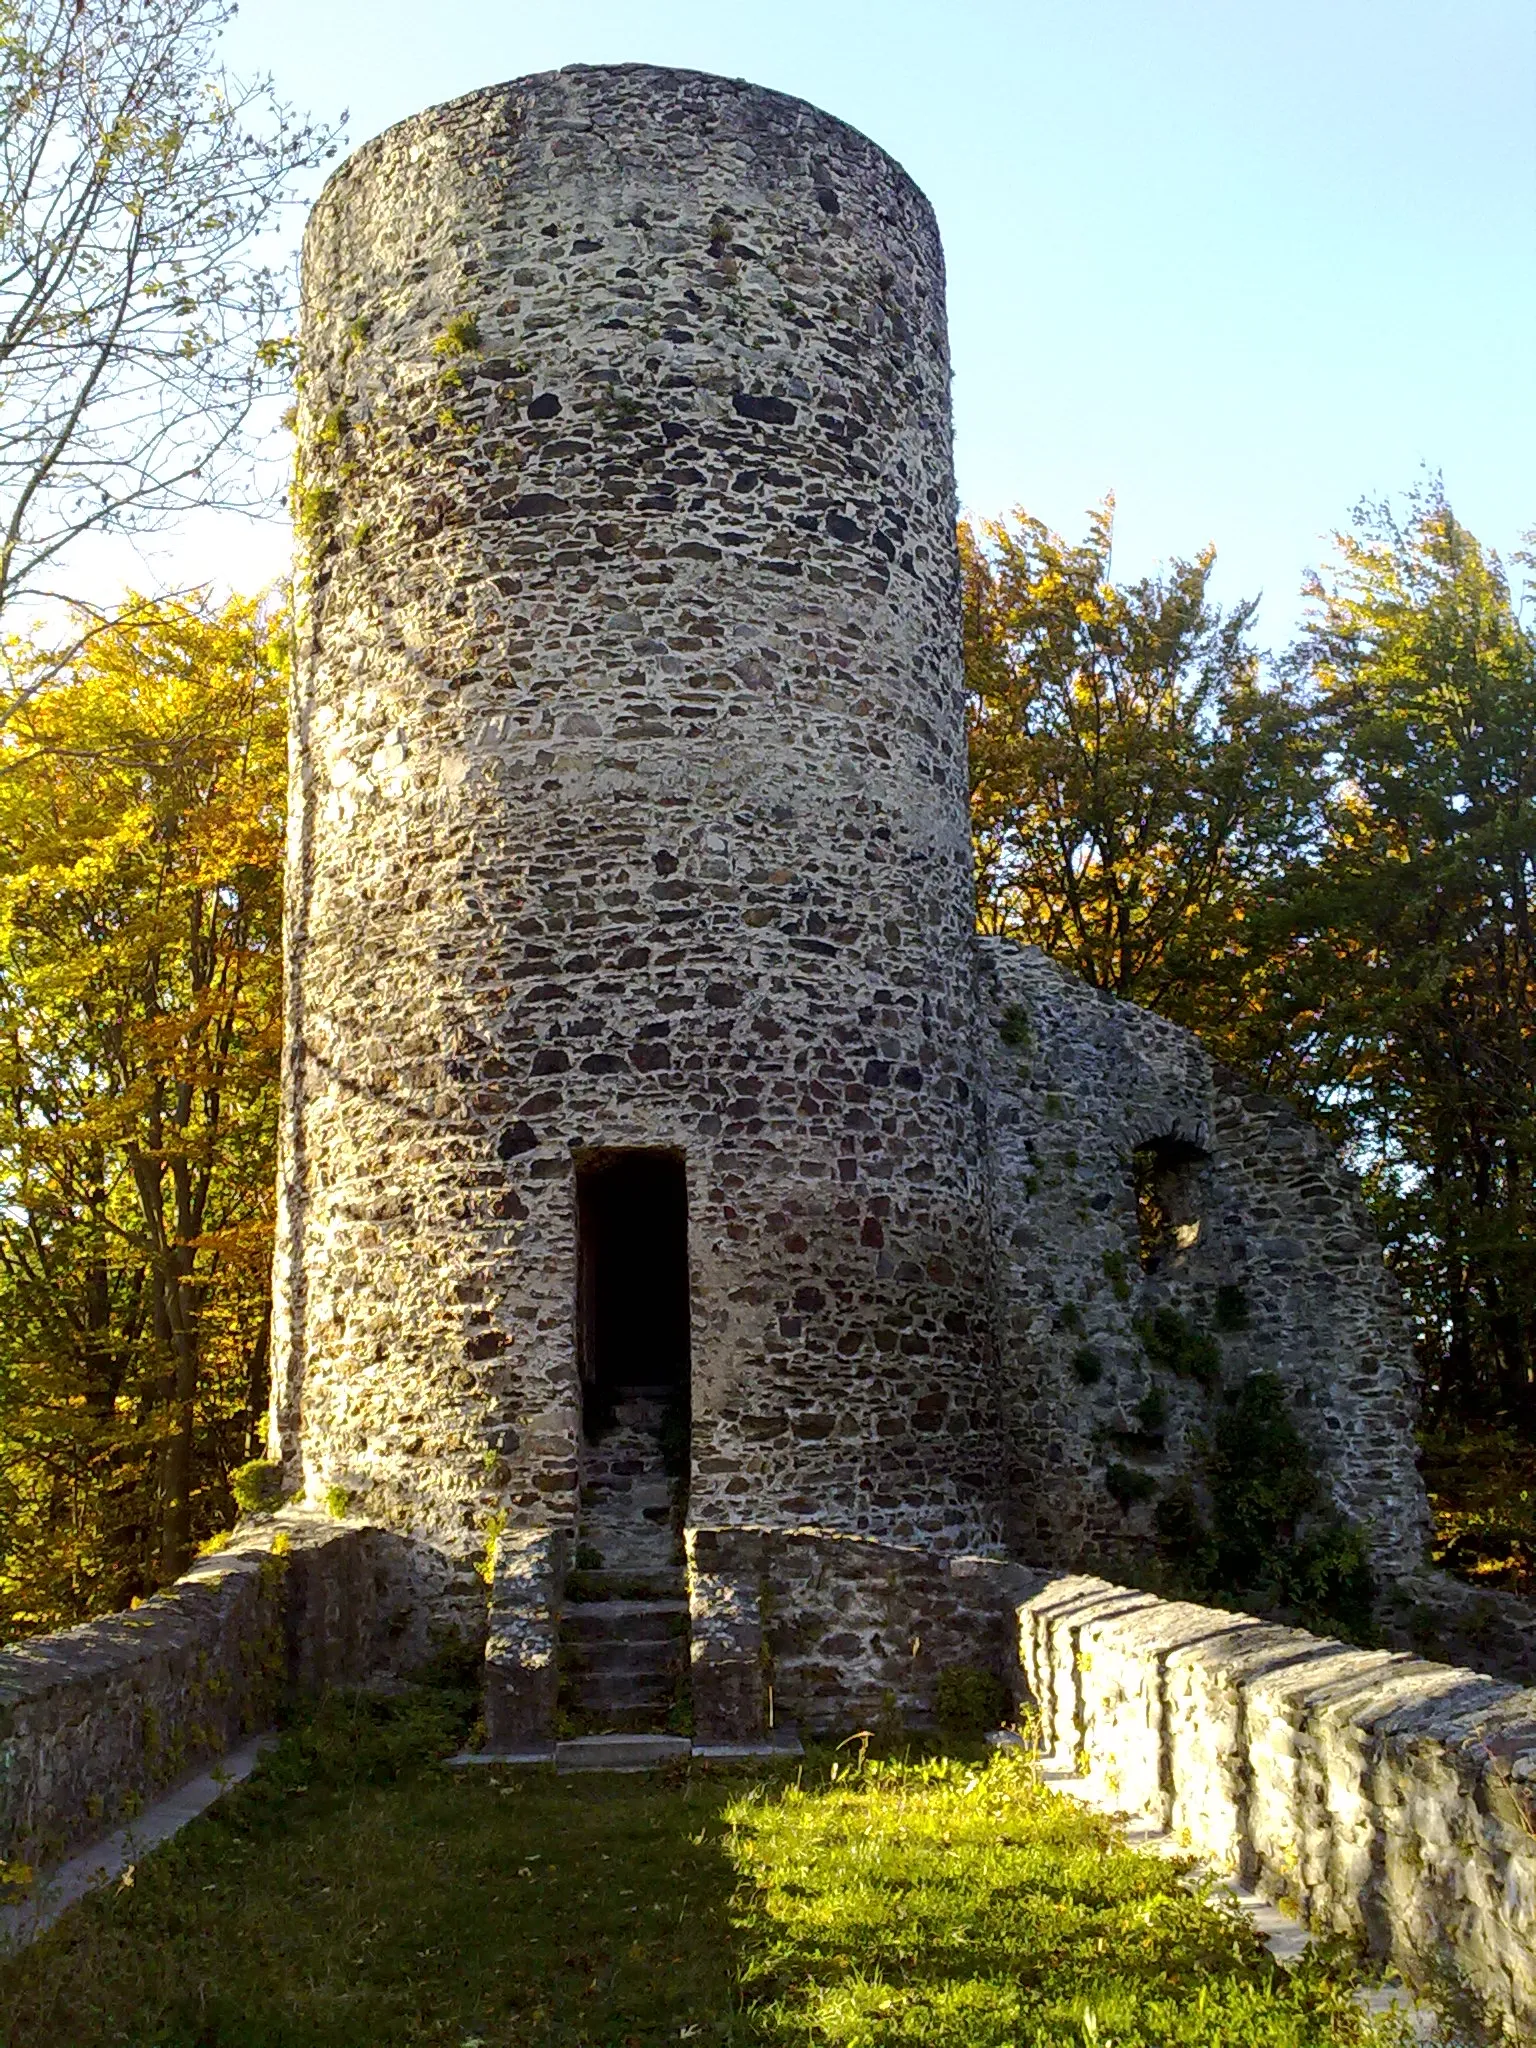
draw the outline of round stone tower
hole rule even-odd
[[[691,1392],[691,1519],[982,1544],[995,1535],[998,1474],[980,1131],[974,1094],[971,906],[942,256],[931,208],[898,166],[862,136],[800,101],[709,75],[631,66],[570,69],[483,91],[405,122],[356,153],[330,181],[307,230],[297,513],[304,558],[289,874],[290,987],[278,1276],[274,1445],[305,1490],[464,1557],[495,1524],[573,1526],[582,1461],[625,1377]]]

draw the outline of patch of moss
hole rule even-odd
[[[1121,1250],[1106,1250],[1101,1257],[1102,1269],[1111,1286],[1111,1290],[1116,1300],[1122,1302],[1129,1300],[1132,1290],[1127,1274],[1125,1255]]]
[[[480,350],[481,338],[478,322],[473,314],[461,313],[454,316],[444,331],[433,339],[432,353],[441,358],[452,358]]]
[[[1140,1320],[1136,1327],[1149,1360],[1154,1366],[1195,1381],[1209,1391],[1219,1386],[1222,1374],[1222,1354],[1216,1339],[1166,1303],[1150,1317]]]
[[[296,488],[294,493],[293,512],[295,530],[301,541],[312,545],[322,537],[335,517],[339,495],[333,487],[312,485]]]
[[[273,1513],[281,1504],[281,1465],[275,1460],[255,1459],[234,1469],[230,1476],[230,1487],[238,1507],[245,1513]]]
[[[1097,1353],[1090,1346],[1084,1345],[1078,1348],[1072,1359],[1072,1368],[1075,1378],[1085,1387],[1097,1384],[1103,1377],[1103,1365]]]

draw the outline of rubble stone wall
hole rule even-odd
[[[1337,1509],[1368,1530],[1378,1573],[1390,1578],[1421,1561],[1429,1520],[1412,1438],[1417,1399],[1409,1337],[1396,1289],[1354,1183],[1325,1137],[1278,1099],[1256,1093],[1212,1060],[1191,1033],[1079,981],[1032,948],[981,940],[1003,1403],[1011,1428],[1012,1539],[1022,1557],[1056,1567],[1148,1549],[1156,1496],[1124,1508],[1110,1495],[1105,1474],[1117,1460],[1147,1473],[1159,1491],[1198,1470],[1198,1440],[1222,1391],[1256,1370],[1276,1373],[1292,1397],[1294,1419]],[[1192,1242],[1169,1246],[1150,1270],[1142,1270],[1132,1151],[1157,1139],[1183,1148]],[[1167,1306],[1219,1343],[1221,1387],[1153,1367],[1139,1327]],[[1141,1427],[1136,1408],[1155,1389],[1167,1413],[1155,1434]]]
[[[1000,1481],[975,1054],[971,906],[942,252],[929,206],[897,166],[862,136],[803,103],[725,79],[629,65],[572,69],[480,92],[401,124],[354,154],[317,202],[306,240],[298,521],[307,550],[296,696],[288,900],[290,988],[276,1311],[275,1441],[293,1482],[467,1556],[490,1524],[573,1527],[578,1485],[575,1160],[605,1146],[667,1147],[687,1162],[693,1328],[696,1519],[800,1522],[964,1548],[996,1540]]]
[[[397,1536],[287,1511],[243,1532],[223,1551],[199,1560],[184,1577],[132,1610],[0,1649],[0,1862],[44,1863],[130,1819],[160,1793],[273,1721],[282,1697],[413,1665],[423,1657],[425,1610],[415,1602],[413,1563]]]
[[[1383,1651],[1364,1651],[1243,1616],[1170,1602],[1084,1577],[1054,1581],[1018,1608],[1020,1664],[1041,1718],[1043,1748],[1089,1772],[1130,1811],[1149,1813],[1199,1854],[1295,1907],[1307,1926],[1350,1936],[1422,1988],[1458,1991],[1512,2039],[1527,2040],[1536,2024],[1536,1695],[1478,1674]]]
[[[1017,1604],[1043,1576],[990,1555],[966,1555],[842,1535],[837,1531],[733,1528],[688,1531],[694,1721],[706,1741],[754,1739],[770,1717],[815,1732],[892,1724],[933,1725],[937,1684],[944,1670],[959,1666],[987,1670],[1008,1684],[1015,1680],[1012,1616]]]

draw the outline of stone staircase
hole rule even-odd
[[[667,1406],[666,1389],[637,1387],[618,1390],[612,1423],[597,1442],[584,1445],[580,1528],[575,1568],[569,1575],[560,1626],[560,1705],[567,1719],[586,1734],[677,1731],[687,1693],[688,1611],[682,1553],[682,1485],[666,1473],[660,1433]]]

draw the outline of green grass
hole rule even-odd
[[[1350,2005],[1346,1972],[1321,1965],[1277,1974],[1234,1912],[1188,1891],[1167,1862],[1124,1850],[1104,1823],[1038,1786],[1021,1760],[936,1758],[857,1764],[847,1750],[758,1775],[693,1768],[635,1778],[447,1771],[435,1759],[458,1739],[463,1719],[446,1695],[424,1692],[392,1703],[333,1698],[212,1813],[0,1971],[0,2040],[9,2048],[382,2048],[427,2043],[456,2048],[654,2048],[680,2041],[778,2048],[1291,2048],[1390,2041]]]

